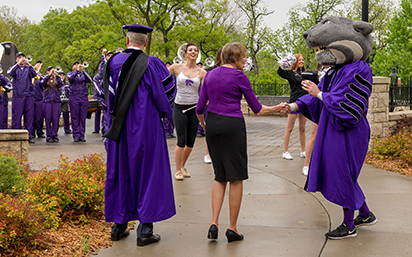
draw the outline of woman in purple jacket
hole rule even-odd
[[[230,186],[229,193],[230,225],[226,232],[226,236],[229,242],[235,241],[244,239],[242,235],[238,232],[236,226],[241,204],[243,189],[243,180],[248,179],[246,130],[243,115],[241,111],[241,100],[243,95],[252,110],[256,115],[268,115],[282,110],[284,103],[277,106],[265,106],[260,104],[253,91],[248,77],[242,71],[246,61],[246,48],[239,43],[230,43],[225,45],[222,52],[222,66],[218,67],[206,74],[196,110],[197,115],[202,126],[206,132],[206,139],[212,162],[215,173],[215,178],[212,189],[212,208],[213,216],[210,228],[208,234],[209,239],[218,239],[218,220],[225,193],[226,186],[229,181]],[[203,114],[204,109],[209,100],[208,111],[207,125],[205,125]]]
[[[63,87],[63,83],[60,77],[56,73],[53,67],[49,66],[46,71],[47,75],[42,78],[40,83],[44,90],[43,107],[43,116],[45,117],[46,127],[46,142],[51,143],[59,143],[58,135],[59,123],[61,103],[60,95],[61,91],[61,87]]]

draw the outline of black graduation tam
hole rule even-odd
[[[153,28],[143,25],[136,23],[135,24],[127,25],[123,25],[122,28],[122,32],[124,36],[126,35],[125,28],[128,31],[132,32],[141,33],[145,34],[150,33],[153,31]]]
[[[75,61],[72,65],[72,67],[76,64],[80,64],[80,62],[79,61]]]
[[[16,58],[21,55],[25,56],[25,54],[21,52],[19,52],[15,55],[15,59]]]

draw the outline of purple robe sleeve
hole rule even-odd
[[[154,101],[155,105],[161,116],[163,118],[165,117],[172,118],[172,110],[168,101],[163,82],[166,78],[170,76],[170,74],[162,61],[158,58],[154,57],[149,57],[148,68],[145,73],[144,78],[146,83],[151,86],[148,90],[150,91]]]

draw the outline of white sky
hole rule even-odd
[[[5,5],[15,7],[18,11],[18,16],[25,15],[29,19],[37,23],[40,22],[44,15],[48,13],[50,7],[55,8],[64,8],[70,12],[78,6],[88,5],[92,0],[66,0],[62,1],[50,0],[0,0],[0,6]],[[263,0],[267,6],[269,10],[274,10],[275,12],[271,15],[265,18],[265,22],[268,26],[274,30],[281,28],[283,24],[288,20],[286,16],[291,7],[295,5],[299,2],[306,3],[308,0]]]

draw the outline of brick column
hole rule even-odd
[[[371,130],[371,139],[376,136],[381,138],[386,137],[389,125],[389,94],[390,78],[384,77],[373,77],[373,82],[372,93],[369,99],[369,107],[368,111],[367,118],[370,124]]]

